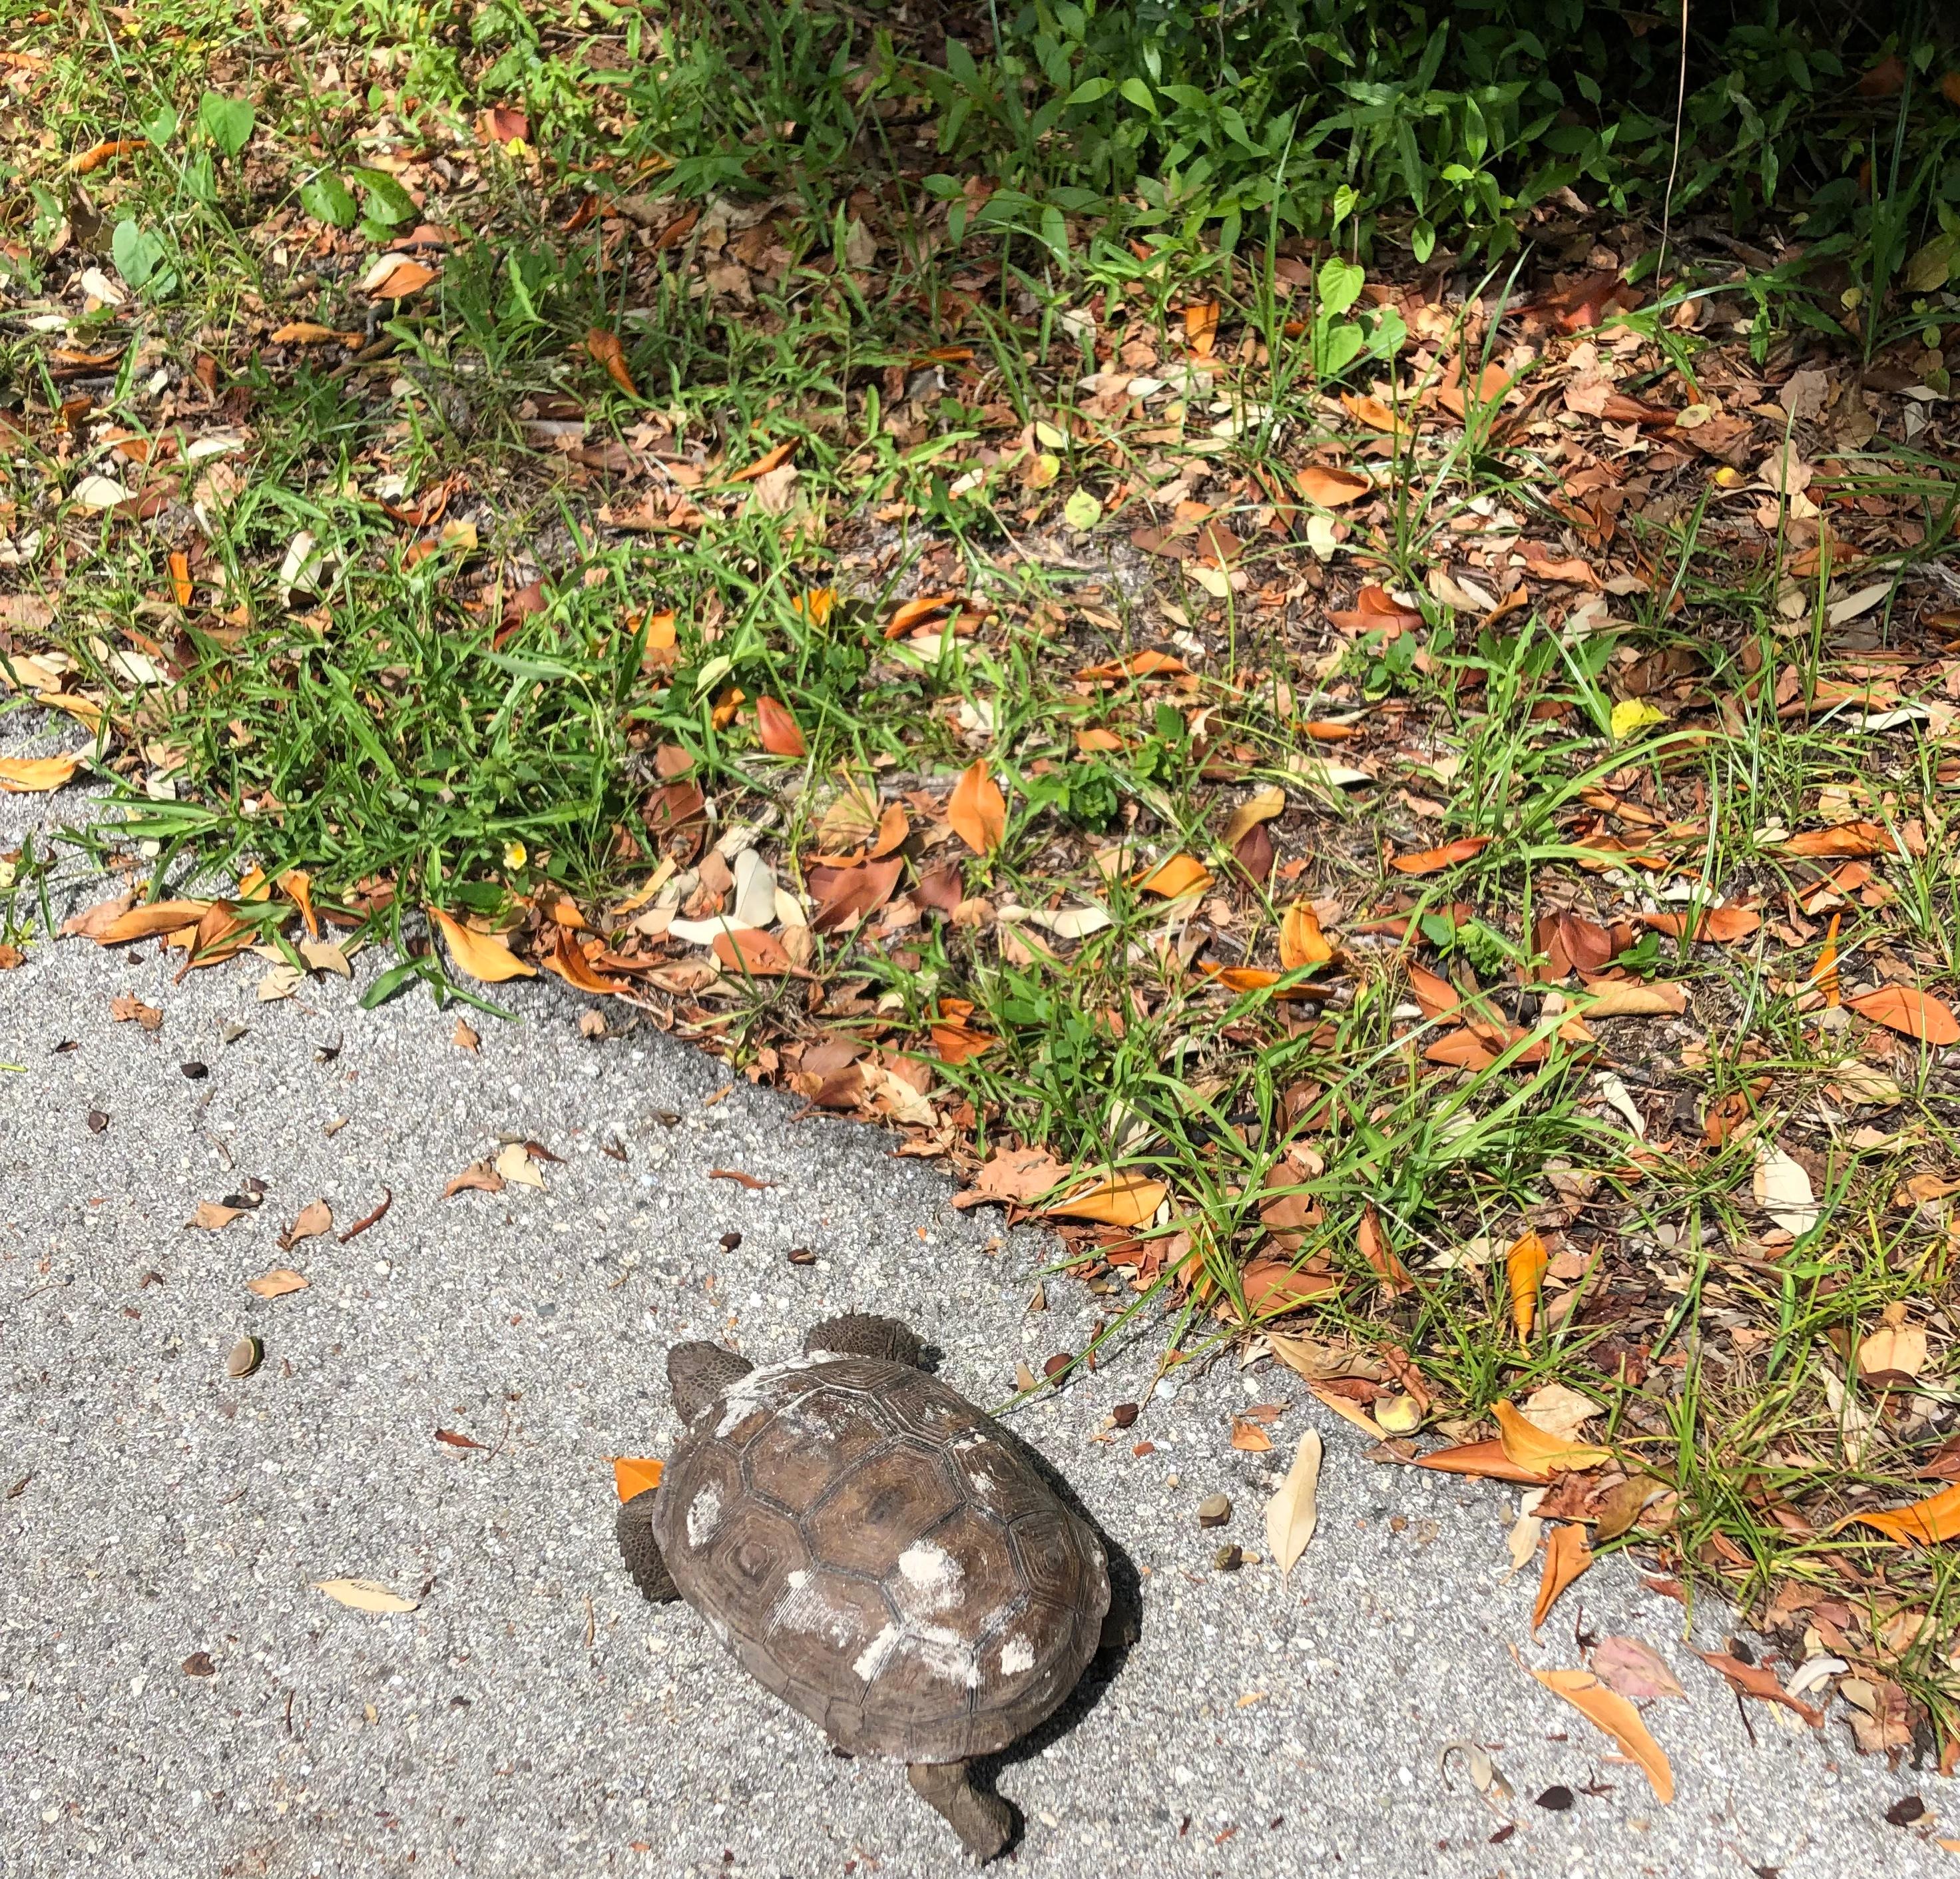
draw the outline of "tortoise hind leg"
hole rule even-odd
[[[621,1505],[617,1514],[616,1530],[620,1549],[630,1578],[650,1602],[667,1602],[679,1597],[652,1533],[652,1512],[658,1489],[648,1489]]]
[[[997,1795],[982,1792],[973,1783],[969,1763],[912,1763],[908,1766],[908,1779],[914,1791],[950,1823],[969,1853],[983,1865],[1006,1849],[1013,1832],[1013,1814],[1008,1804]]]
[[[908,1326],[896,1319],[871,1314],[848,1313],[821,1321],[812,1327],[804,1342],[806,1355],[826,1354],[876,1358],[916,1368],[920,1365],[924,1350],[923,1341]]]

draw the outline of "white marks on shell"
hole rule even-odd
[[[1031,1645],[1024,1637],[1017,1635],[1009,1639],[1003,1646],[1000,1661],[1002,1674],[1010,1676],[1021,1674],[1032,1667],[1034,1658]]]
[[[818,1360],[809,1356],[800,1356],[752,1371],[732,1384],[722,1400],[722,1410],[714,1432],[717,1438],[726,1438],[747,1417],[759,1409],[782,1408],[785,1400],[796,1394],[797,1373],[809,1369]]]
[[[954,1597],[963,1571],[959,1562],[931,1540],[921,1540],[911,1545],[898,1559],[898,1570],[909,1585],[930,1595],[931,1608],[937,1608]]]
[[[919,1624],[909,1621],[901,1626],[887,1623],[853,1664],[852,1672],[868,1686],[901,1654],[915,1658],[928,1674],[970,1689],[979,1685],[979,1668],[970,1644],[959,1632],[949,1627]]]
[[[711,1537],[721,1519],[721,1499],[719,1487],[711,1483],[701,1489],[689,1505],[685,1521],[689,1546],[698,1550]]]
[[[850,1649],[861,1642],[864,1635],[861,1613],[848,1605],[836,1603],[809,1570],[797,1569],[785,1576],[784,1588],[769,1613],[769,1628],[819,1636],[840,1651]]]

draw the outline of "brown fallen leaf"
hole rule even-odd
[[[248,1211],[245,1209],[228,1206],[218,1202],[204,1201],[199,1202],[192,1218],[186,1223],[186,1227],[214,1231],[221,1229]]]
[[[1148,1224],[1169,1196],[1168,1185],[1132,1170],[1125,1170],[1097,1180],[1042,1208],[1044,1215],[1118,1227],[1134,1227]]]
[[[1620,1695],[1636,1701],[1671,1697],[1685,1697],[1686,1693],[1657,1652],[1644,1642],[1628,1636],[1615,1635],[1601,1639],[1594,1649],[1590,1665],[1594,1674]]]
[[[1235,1416],[1231,1419],[1230,1444],[1234,1450],[1249,1453],[1269,1452],[1273,1446],[1271,1438],[1258,1424],[1243,1416]]]
[[[1854,820],[1822,830],[1803,832],[1791,836],[1779,845],[1784,853],[1802,857],[1861,857],[1892,855],[1896,852],[1892,836],[1883,826],[1866,820]]]
[[[1324,508],[1338,508],[1353,502],[1372,492],[1374,486],[1368,476],[1355,471],[1309,464],[1294,473],[1295,487],[1305,500]]]
[[[96,903],[65,921],[61,929],[62,937],[79,937],[100,941],[102,934],[130,909],[133,897],[127,893]]]
[[[730,1180],[751,1191],[765,1191],[781,1184],[775,1182],[759,1178],[740,1170],[714,1167],[709,1170],[709,1178]]]
[[[1704,911],[1695,919],[1691,937],[1698,941],[1728,944],[1752,935],[1761,925],[1761,914],[1753,909],[1729,903]],[[1639,923],[1676,938],[1691,936],[1689,915],[1678,911],[1640,912],[1631,916]]]
[[[1440,1451],[1416,1458],[1415,1465],[1437,1471],[1455,1473],[1478,1478],[1501,1480],[1528,1486],[1545,1486],[1551,1479],[1549,1470],[1530,1467],[1511,1459],[1501,1441],[1491,1439]]]
[[[1672,982],[1643,983],[1632,981],[1598,979],[1586,982],[1589,1001],[1580,1008],[1581,1014],[1588,1020],[1628,1015],[1681,1014],[1687,1010],[1685,989]]]
[[[1545,1565],[1531,1621],[1535,1636],[1561,1593],[1590,1566],[1592,1557],[1584,1526],[1575,1522],[1554,1525],[1546,1543]]]
[[[490,1193],[501,1192],[504,1184],[503,1178],[489,1161],[480,1161],[471,1164],[447,1183],[443,1193],[445,1199],[467,1190],[479,1190]]]
[[[112,998],[110,1014],[113,1022],[135,1021],[145,1030],[153,1033],[161,1029],[164,1021],[163,1011],[146,1004],[132,993],[121,993]]]
[[[331,1233],[334,1219],[329,1205],[322,1199],[304,1208],[292,1225],[279,1235],[276,1242],[281,1251],[288,1250],[304,1240]]]
[[[481,1037],[463,1018],[458,1017],[452,1035],[452,1043],[456,1047],[474,1053],[478,1050],[481,1042]]]
[[[442,909],[431,906],[425,909],[445,938],[453,963],[465,975],[485,982],[500,982],[517,978],[536,976],[536,967],[517,957],[501,940],[473,931]]]
[[[618,334],[596,326],[589,329],[585,345],[589,355],[601,365],[619,388],[629,397],[637,400],[641,396],[626,361],[622,342]]]
[[[301,1274],[288,1268],[274,1267],[260,1276],[247,1282],[247,1289],[259,1297],[272,1300],[307,1288],[310,1282]]]
[[[1744,1694],[1790,1709],[1813,1728],[1821,1728],[1824,1719],[1822,1712],[1786,1692],[1772,1670],[1764,1666],[1746,1664],[1729,1653],[1697,1651],[1696,1654],[1713,1668],[1720,1671],[1732,1686]]]
[[[1065,1179],[1070,1171],[1044,1148],[1035,1147],[998,1151],[980,1168],[970,1189],[953,1198],[956,1208],[964,1209],[992,1201],[1019,1205],[1033,1202]]]
[[[434,1439],[449,1446],[466,1450],[486,1450],[486,1445],[461,1432],[438,1428],[434,1432]]]
[[[1226,849],[1235,851],[1241,841],[1255,828],[1283,814],[1287,804],[1284,790],[1274,785],[1258,791],[1234,808],[1220,836],[1220,840]]]
[[[658,1458],[614,1457],[613,1460],[616,1492],[622,1504],[641,1492],[658,1486],[663,1474],[664,1462]]]
[[[1848,1007],[1869,1021],[1937,1048],[1960,1042],[1960,1021],[1946,1003],[1911,988],[1889,985],[1844,1001]]]
[[[362,279],[360,288],[374,299],[399,299],[409,298],[430,284],[436,277],[435,270],[406,257],[384,256]]]
[[[383,1199],[375,1209],[358,1221],[339,1237],[339,1244],[345,1244],[377,1225],[385,1217],[392,1205],[392,1190],[384,1187]]]
[[[963,775],[948,804],[947,820],[954,833],[976,854],[986,856],[998,848],[1005,837],[1006,802],[998,785],[991,780],[985,759],[977,760]]]
[[[759,930],[730,931],[725,929],[716,934],[711,948],[718,962],[726,969],[752,977],[788,976],[809,979],[813,975],[795,963],[781,943],[769,934]]]
[[[801,757],[807,754],[807,744],[796,720],[788,709],[777,699],[766,696],[757,699],[756,711],[759,737],[763,750],[769,754],[788,758]]]
[[[214,905],[208,900],[176,900],[150,903],[128,909],[92,930],[78,926],[77,932],[85,932],[105,947],[196,928]]]
[[[959,597],[953,593],[939,593],[916,597],[904,602],[896,609],[883,628],[883,636],[887,642],[902,637],[933,614],[957,606]]]
[[[1365,1209],[1357,1232],[1357,1247],[1381,1281],[1383,1297],[1391,1299],[1413,1285],[1412,1277],[1393,1249],[1373,1206]]]
[[[1577,1669],[1532,1670],[1535,1679],[1575,1708],[1598,1728],[1615,1738],[1621,1753],[1642,1768],[1657,1798],[1664,1804],[1672,1803],[1675,1789],[1669,1760],[1653,1738],[1631,1701],[1608,1687],[1590,1671]]]

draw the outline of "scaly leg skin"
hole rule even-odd
[[[691,1425],[705,1409],[720,1400],[733,1385],[755,1368],[750,1360],[708,1342],[692,1341],[676,1344],[667,1353],[667,1368],[676,1412],[684,1425]]]
[[[908,1779],[914,1791],[950,1824],[968,1852],[983,1865],[1004,1850],[1013,1833],[1013,1813],[1007,1804],[998,1795],[982,1793],[973,1785],[968,1763],[915,1763],[908,1766]]]
[[[679,1596],[654,1537],[652,1529],[653,1506],[659,1489],[648,1488],[622,1505],[617,1514],[616,1530],[624,1562],[634,1583],[651,1602],[669,1602]]]
[[[923,1350],[922,1339],[901,1320],[876,1314],[848,1313],[822,1321],[812,1327],[805,1340],[805,1354],[866,1356],[912,1366],[918,1365]]]

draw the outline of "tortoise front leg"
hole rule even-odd
[[[629,1577],[650,1601],[666,1602],[677,1599],[679,1595],[654,1539],[652,1527],[653,1507],[659,1491],[657,1488],[644,1489],[619,1506],[615,1530]]]
[[[950,1824],[969,1853],[983,1865],[1004,1850],[1013,1833],[1013,1810],[997,1795],[982,1793],[972,1782],[970,1765],[964,1761],[946,1763],[912,1763],[908,1766],[908,1779],[914,1791]]]

